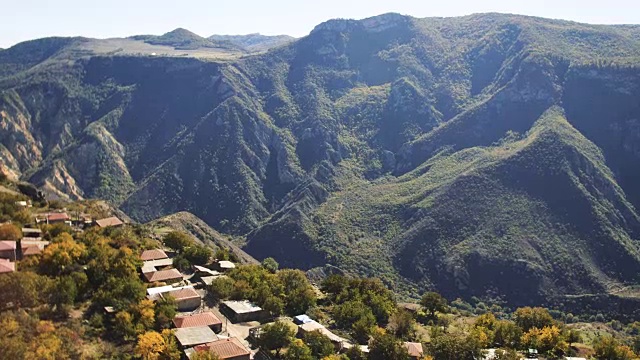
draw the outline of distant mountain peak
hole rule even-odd
[[[246,50],[251,52],[256,51],[265,51],[269,49],[287,44],[295,40],[295,38],[288,35],[263,35],[259,33],[250,33],[252,34],[240,35],[220,35],[216,34],[208,37],[209,40],[216,41],[221,41],[228,42],[234,45],[241,47]]]
[[[377,32],[399,25],[406,21],[410,17],[397,13],[388,13],[384,14],[359,20],[351,19],[331,19],[316,26],[311,33],[312,33],[324,30],[335,31],[345,31],[349,29],[353,29],[357,27],[361,27],[366,30]]]

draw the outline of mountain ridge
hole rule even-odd
[[[309,35],[263,53],[215,61],[190,57],[81,53],[62,45],[26,62],[0,52],[0,96],[0,115],[6,127],[0,129],[0,160],[10,174],[37,182],[52,194],[106,198],[142,222],[180,211],[190,211],[216,230],[246,238],[245,251],[259,259],[273,256],[283,265],[310,269],[330,264],[361,275],[377,276],[413,298],[424,288],[436,288],[451,297],[500,296],[515,304],[554,296],[601,293],[636,283],[640,260],[638,229],[640,138],[637,122],[640,111],[634,100],[640,93],[640,27],[591,25],[529,17],[493,14],[421,19],[394,14],[387,14],[362,20],[334,20],[318,25]],[[530,280],[521,283],[504,273],[520,275]],[[559,276],[575,270],[576,276]],[[510,254],[506,260],[494,254]]]

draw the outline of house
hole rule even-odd
[[[202,345],[197,346],[194,348],[195,352],[207,351],[212,353],[217,356],[220,360],[249,360],[251,354],[237,338],[229,338],[227,339],[223,339]]]
[[[230,261],[222,260],[224,261],[219,261],[214,264],[217,270],[223,272],[225,272],[234,269],[236,267],[234,263]]]
[[[118,218],[114,216],[114,217],[105,218],[105,219],[96,220],[96,225],[101,228],[112,227],[118,227],[123,225],[124,223]]]
[[[205,312],[191,315],[181,316],[176,316],[173,321],[175,327],[178,328],[196,327],[207,326],[211,328],[216,334],[222,331],[222,321],[211,312]]]
[[[149,261],[154,260],[165,259],[169,257],[167,255],[163,250],[159,249],[154,249],[152,250],[147,250],[143,251],[141,255],[141,259],[144,261]]]
[[[48,224],[65,223],[69,225],[71,225],[71,219],[67,213],[50,213],[46,215],[46,220]]]
[[[182,289],[165,292],[160,294],[163,298],[170,296],[174,298],[176,302],[177,308],[180,311],[192,311],[200,307],[202,299],[199,293],[192,287],[187,287]]]
[[[15,263],[5,259],[1,259],[0,257],[0,274],[15,272]]]
[[[259,321],[263,320],[269,317],[269,313],[261,308],[250,302],[245,300],[246,301],[225,301],[220,304],[220,311],[234,323],[242,322]]]
[[[330,339],[334,346],[336,350],[341,350],[346,344],[350,345],[349,341],[333,333],[328,329],[324,326],[317,322],[313,320],[309,322],[305,323],[298,326],[298,331],[297,336],[301,338],[307,333],[311,332],[318,331]]]
[[[195,273],[195,275],[201,277],[216,276],[220,276],[223,274],[219,272],[202,266],[196,265],[193,266]]]
[[[179,282],[183,280],[183,276],[178,270],[174,269],[170,269],[168,270],[163,270],[154,272],[144,273],[143,275],[147,281],[151,283],[156,282],[161,282],[172,283]]]
[[[405,342],[404,345],[408,352],[411,359],[418,360],[423,358],[424,354],[423,348],[421,343],[409,342]]]
[[[28,238],[36,238],[40,239],[42,235],[42,230],[37,228],[22,228],[22,231],[23,237]]]
[[[15,261],[17,256],[16,251],[17,245],[16,241],[0,241],[0,258],[9,260],[11,261]]]
[[[179,290],[187,288],[193,288],[193,286],[189,285],[190,286],[185,286],[175,287],[171,285],[167,285],[165,286],[155,287],[147,289],[147,294],[148,294],[147,298],[154,301],[159,299],[163,293]]]
[[[146,261],[145,261],[141,269],[142,273],[145,274],[143,273],[155,272],[159,270],[164,270],[173,265],[173,260],[169,258],[166,258],[162,259]]]
[[[218,336],[213,332],[210,327],[206,326],[201,326],[199,327],[195,327],[179,328],[174,330],[174,334],[183,349],[194,346],[213,342],[219,340]]]

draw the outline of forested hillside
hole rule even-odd
[[[50,194],[73,199],[105,198],[141,223],[182,210],[193,213],[218,231],[244,239],[244,250],[258,259],[273,257],[285,266],[306,269],[333,265],[348,273],[379,277],[400,294],[416,298],[426,289],[436,289],[450,298],[493,298],[517,305],[543,301],[627,304],[637,300],[640,269],[640,171],[640,105],[640,26],[599,26],[521,16],[482,14],[456,18],[418,18],[389,14],[362,20],[334,20],[318,25],[308,36],[261,54],[217,61],[189,56],[139,56],[78,50],[83,39],[46,39],[20,44],[0,52],[0,158],[5,174],[37,183]],[[210,41],[182,29],[143,41],[189,48],[208,47]]]

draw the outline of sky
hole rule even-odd
[[[82,36],[99,38],[122,37],[140,34],[162,34],[179,27],[186,28],[202,36],[209,36],[213,34],[245,34],[257,32],[268,35],[286,34],[298,37],[306,35],[319,23],[334,18],[348,18],[359,19],[390,12],[394,12],[419,17],[459,16],[482,12],[496,12],[528,15],[598,24],[640,24],[640,0],[375,0],[324,0],[318,1],[298,0],[158,0],[2,0],[2,19],[0,23],[0,47],[7,48],[21,41],[50,36]]]

